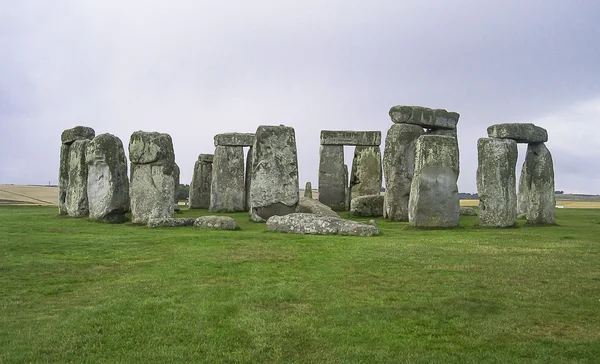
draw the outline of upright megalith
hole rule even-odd
[[[306,182],[305,187],[304,193],[304,197],[312,199],[313,197],[312,189],[312,185],[311,182]]]
[[[210,205],[209,210],[213,212],[228,212],[245,211],[245,189],[244,158],[243,147],[239,146],[217,146],[214,153],[212,171],[211,192]]]
[[[87,182],[88,174],[86,160],[86,151],[89,140],[76,140],[69,146],[68,168],[69,172],[68,177],[68,185],[66,189],[66,197],[65,204],[67,215],[73,217],[87,217],[89,214],[89,203],[87,193]]]
[[[423,135],[417,140],[416,147],[414,176],[411,185],[409,204],[409,224],[418,227],[453,227],[458,225],[460,212],[460,208],[457,183],[458,173],[457,147],[454,138],[449,136]]]
[[[319,201],[324,204],[330,207],[335,211],[344,211],[346,207],[346,200],[347,178],[344,174],[344,145],[320,145],[320,157],[318,183]]]
[[[408,221],[408,205],[414,170],[415,152],[417,139],[424,134],[424,130],[420,125],[404,124],[393,124],[387,133],[383,159],[383,167],[385,178],[386,190],[384,208],[383,212],[385,217],[393,221]]]
[[[90,140],[94,138],[95,132],[92,128],[81,126],[76,127],[64,130],[61,135],[61,144],[58,181],[59,192],[58,199],[59,215],[68,215],[67,204],[67,199],[70,182],[69,177],[71,173],[70,151],[73,143],[78,140]],[[86,212],[87,206],[75,206],[71,205],[70,211],[75,214],[70,216],[86,216],[80,214]],[[82,173],[87,173],[87,168],[85,168],[85,154],[79,160],[83,165],[75,163],[73,167]],[[73,180],[73,184],[82,183],[86,180],[85,176],[79,176],[82,178],[76,177],[77,180]],[[77,191],[86,187],[82,186],[76,187],[71,185],[71,189]],[[69,200],[73,202],[78,199],[70,195]],[[82,201],[82,203],[87,204],[87,199]],[[81,146],[76,147],[81,149]]]
[[[253,149],[251,146],[248,150],[246,157],[245,178],[245,211],[250,211],[250,195],[252,180],[252,163]],[[254,138],[254,133],[253,136]]]
[[[507,227],[515,225],[517,214],[516,177],[516,165],[518,156],[517,143],[512,139],[480,138],[478,142],[478,157],[477,184],[479,199],[479,211],[478,218],[480,226],[495,227]]]
[[[129,143],[129,157],[131,164],[130,193],[132,223],[147,224],[150,219],[155,219],[172,217],[174,209],[175,187],[175,158],[172,140],[169,134],[154,132],[135,131],[131,136]]]
[[[250,203],[251,212],[254,221],[266,220],[272,216],[294,213],[298,204],[299,196],[298,166],[295,133],[293,127],[281,126],[259,126],[256,132],[253,146]]]
[[[210,195],[212,176],[213,154],[200,154],[194,166],[194,170],[192,180],[190,184],[189,203],[189,208],[194,209],[208,209],[210,205]]]
[[[521,178],[524,179],[523,184],[525,185],[526,195],[524,200],[526,204],[526,216],[528,224],[554,224],[555,220],[555,189],[554,172],[552,155],[544,143],[530,143],[528,147]]]
[[[363,196],[375,195],[381,193],[382,181],[382,169],[381,154],[379,146],[356,146],[355,149],[349,186],[350,190],[350,200]]]
[[[173,201],[175,205],[178,205],[178,195],[180,183],[180,170],[179,166],[175,163],[174,164],[173,172],[172,174],[174,182],[174,188]]]
[[[87,168],[87,197],[89,205],[89,217],[104,222],[118,223],[126,221],[125,214],[129,209],[130,204],[129,191],[129,184],[127,172],[127,162],[122,141],[117,137],[111,134],[100,134],[87,144],[86,158]]]

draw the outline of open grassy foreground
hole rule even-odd
[[[56,217],[56,207],[1,206],[0,217],[0,362],[307,362],[374,362],[541,363],[556,362],[597,363],[600,356],[600,209],[558,209],[557,226],[527,227],[521,219],[516,229],[477,229],[475,217],[462,217],[460,229],[424,231],[405,229],[406,224],[377,221],[383,234],[372,238],[305,236],[268,233],[263,225],[247,223],[247,214],[234,214],[242,230],[230,232],[199,230],[192,227],[151,229],[135,225],[105,225],[88,221]],[[208,212],[187,211],[178,216],[194,216]]]

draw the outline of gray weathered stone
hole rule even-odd
[[[426,135],[439,135],[450,136],[454,138],[456,146],[455,151],[456,149],[457,156],[457,158],[456,156],[458,162],[456,171],[457,175],[459,175],[460,169],[460,156],[458,140],[458,135],[456,127],[455,129],[429,129],[426,131]]]
[[[474,207],[470,207],[462,206],[464,207],[460,207],[460,215],[467,216],[477,216],[477,212]]]
[[[221,146],[233,146],[250,147],[253,145],[253,141],[256,134],[250,133],[237,133],[226,133],[218,134],[214,136],[214,147]]]
[[[239,228],[236,222],[233,218],[226,216],[203,216],[195,219],[194,226],[200,228],[212,229],[227,230],[235,230]]]
[[[525,161],[526,168],[524,168],[526,188],[527,194],[527,201],[526,216],[528,224],[555,224],[555,209],[556,203],[554,191],[555,191],[553,160],[550,152],[547,148],[544,143],[533,143],[528,145]]]
[[[312,189],[312,185],[311,182],[306,182],[305,187],[304,193],[304,197],[312,199],[313,197]]]
[[[251,211],[265,220],[274,215],[286,215],[295,211],[299,200],[298,166],[295,133],[293,128],[281,125],[279,126],[259,126],[256,132],[253,148],[251,194]]]
[[[189,226],[193,226],[195,222],[195,218],[152,218],[148,220],[147,226],[152,228],[157,227],[174,227]]]
[[[129,182],[127,172],[127,162],[122,141],[117,137],[111,134],[101,134],[88,143],[86,152],[87,174],[87,193],[89,208],[89,217],[104,222],[113,222],[117,223],[126,221],[125,214],[129,209],[130,204],[129,193]]]
[[[328,130],[321,130],[320,145],[340,145],[363,146],[379,146],[381,143],[381,131],[350,131],[342,130],[338,131]]]
[[[548,135],[545,129],[530,123],[505,123],[503,124],[496,124],[488,127],[487,131],[489,137],[493,138],[510,139],[514,140],[518,143],[535,143],[546,142],[548,139]]]
[[[351,197],[349,181],[350,176],[349,175],[349,168],[347,164],[344,164],[344,171],[343,169],[344,175],[344,209],[345,211],[349,211],[350,207]]]
[[[416,148],[414,176],[411,185],[409,204],[409,224],[418,227],[453,227],[458,225],[460,208],[457,183],[458,175],[457,171],[458,167],[456,144],[453,138],[448,136],[424,135],[417,140]]]
[[[299,203],[298,205],[297,212],[302,213],[309,213],[317,215],[324,216],[339,217],[339,215],[328,206],[321,203],[316,199],[304,197],[300,197]]]
[[[318,183],[319,201],[337,211],[341,211],[345,210],[345,197],[347,181],[344,177],[344,149],[343,145],[320,145],[320,157]]]
[[[418,106],[409,106],[399,105],[391,108],[389,112],[392,122],[397,123],[405,123],[423,126],[424,128],[443,129],[455,129],[459,119],[459,114],[455,112],[449,112],[443,109],[434,109]]]
[[[153,132],[136,131],[132,134],[129,144],[129,157],[131,164],[130,189],[130,198],[132,222],[138,224],[147,224],[150,219],[159,218],[171,218],[174,211],[175,178],[174,180],[175,159],[172,140],[168,134]]]
[[[211,197],[209,210],[215,212],[226,212],[245,211],[245,185],[243,147],[221,146],[215,148],[212,171]]]
[[[385,142],[385,147],[383,159],[383,167],[386,184],[386,190],[384,208],[384,216],[393,221],[408,221],[408,205],[412,180],[414,171],[414,166],[416,142],[419,137],[425,133],[421,126],[409,124],[395,124],[388,130]]]
[[[286,233],[301,234],[329,235],[333,234],[363,236],[373,236],[381,234],[375,226],[344,219],[337,217],[322,216],[306,213],[295,213],[284,216],[273,216],[267,220],[267,230]]]
[[[252,167],[253,149],[251,146],[248,151],[246,156],[245,179],[245,211],[250,211],[250,204],[251,198],[250,196],[252,180]]]
[[[381,193],[382,181],[382,167],[381,154],[379,146],[356,146],[352,166],[352,172],[350,178],[350,201],[360,196],[375,195]]]
[[[174,197],[173,201],[175,205],[178,205],[178,195],[180,183],[180,170],[179,166],[175,163],[174,164],[173,172],[172,174],[174,182],[174,192],[173,197]]]
[[[59,167],[58,185],[59,189],[58,198],[59,215],[67,215],[66,199],[69,182],[69,167],[70,169],[69,155],[70,145],[76,140],[90,140],[94,138],[95,132],[92,128],[81,126],[77,126],[73,128],[64,130],[61,135],[61,143]]]
[[[527,212],[529,204],[529,191],[528,178],[527,163],[523,163],[519,181],[517,200],[517,218],[524,218],[527,216]]]
[[[76,140],[69,146],[68,169],[69,173],[68,178],[68,183],[65,196],[65,208],[68,216],[73,217],[87,217],[89,214],[89,209],[87,193],[87,176],[86,151],[89,140]]]
[[[69,129],[64,130],[61,135],[61,140],[62,144],[66,144],[68,145],[72,144],[75,140],[92,140],[95,136],[95,132],[93,128],[82,126],[76,126],[76,127]]]
[[[376,217],[383,216],[384,196],[382,195],[370,195],[368,196],[360,196],[352,199],[350,209],[350,213],[352,216],[367,217]]]
[[[479,209],[478,220],[480,226],[493,227],[505,227],[514,226],[517,216],[516,177],[516,166],[518,155],[517,144],[513,139],[479,138],[478,143],[478,157],[477,184],[479,200]]]
[[[211,186],[212,176],[212,172],[213,154],[200,154],[197,161],[195,162],[194,171],[189,191],[189,209],[208,209],[210,205]]]

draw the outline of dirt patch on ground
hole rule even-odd
[[[57,205],[58,195],[58,187],[52,186],[36,186],[14,185],[0,185],[0,205]]]

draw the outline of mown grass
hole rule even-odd
[[[503,229],[477,228],[477,217],[461,217],[461,229],[428,231],[406,230],[406,224],[377,220],[383,235],[371,238],[291,235],[266,232],[264,225],[248,223],[246,214],[233,214],[242,229],[238,231],[199,230],[192,227],[150,229],[142,226],[101,224],[82,219],[58,218],[54,207],[2,207],[0,216],[0,362],[478,362],[567,362],[596,363],[600,354],[600,210],[557,210],[557,226],[530,227],[520,220],[517,228]],[[180,216],[196,216],[206,211],[185,211]]]

